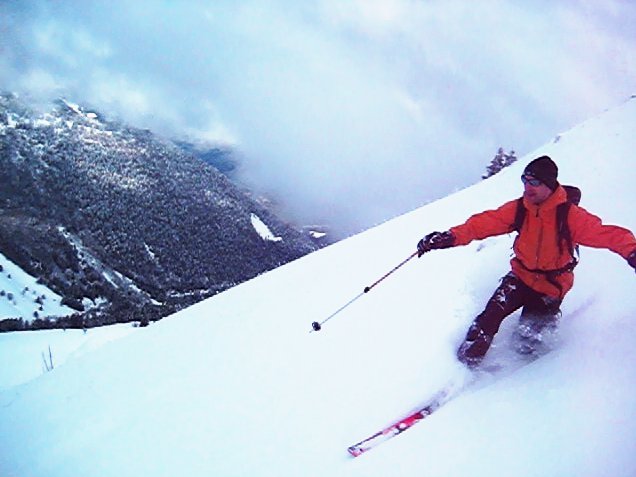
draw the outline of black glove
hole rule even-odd
[[[419,241],[417,245],[418,257],[431,250],[448,248],[454,246],[455,238],[450,231],[440,232],[435,231],[429,234]]]
[[[635,250],[628,256],[627,260],[630,266],[632,266],[636,271],[636,250]]]

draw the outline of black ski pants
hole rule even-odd
[[[498,331],[503,320],[521,307],[520,326],[528,327],[535,333],[539,333],[547,327],[556,327],[560,314],[560,307],[562,300],[538,292],[527,286],[511,272],[502,278],[501,283],[487,303],[482,313],[476,317],[471,328],[481,329],[487,335],[493,337]]]

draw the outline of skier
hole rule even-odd
[[[549,156],[541,156],[528,164],[520,178],[525,186],[522,201],[525,215],[513,245],[514,256],[511,260],[511,271],[501,279],[501,283],[487,303],[483,312],[475,318],[457,352],[458,359],[471,368],[479,365],[504,319],[522,307],[517,333],[517,352],[534,355],[541,343],[542,333],[555,329],[559,319],[562,300],[573,284],[573,269],[577,262],[574,251],[577,245],[608,249],[622,256],[636,270],[636,239],[633,233],[625,228],[603,224],[600,218],[573,204],[566,208],[563,223],[559,224],[558,214],[559,204],[568,203],[566,191],[557,181],[558,167]],[[418,256],[434,249],[441,249],[468,244],[474,240],[510,233],[515,229],[515,222],[521,202],[517,199],[507,202],[498,208],[473,215],[467,221],[444,232],[432,232],[417,243]]]

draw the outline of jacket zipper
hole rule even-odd
[[[544,231],[543,222],[540,217],[539,210],[540,209],[536,209],[535,217],[539,226],[539,233],[537,242],[537,246],[535,254],[535,264],[534,268],[539,270],[539,257],[542,243],[543,239],[543,233]],[[534,275],[534,284],[541,280],[540,274],[536,273]]]
[[[537,242],[537,246],[535,254],[535,269],[539,269],[539,258],[543,237],[544,229],[543,222],[540,218],[539,210],[537,209],[535,216],[539,225],[539,233]]]

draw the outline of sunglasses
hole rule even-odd
[[[543,184],[543,182],[535,178],[530,177],[522,174],[521,179],[524,185],[528,184],[534,187],[537,187]]]

